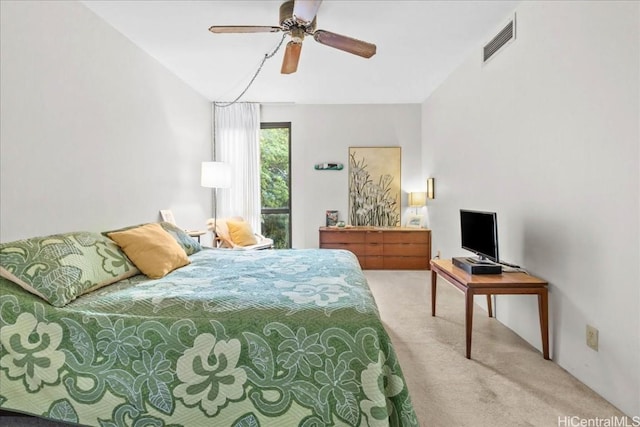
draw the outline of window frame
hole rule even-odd
[[[289,191],[288,206],[285,208],[264,208],[261,201],[261,215],[268,214],[289,214],[288,229],[288,247],[292,248],[292,197],[291,174],[292,169],[291,164],[291,122],[260,122],[260,130],[267,129],[279,129],[284,128],[288,130],[288,165],[287,184]],[[262,195],[262,188],[260,188],[260,192]]]

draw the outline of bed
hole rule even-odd
[[[102,426],[306,426],[418,426],[400,365],[355,255],[347,251],[318,249],[247,251],[204,249],[185,240],[189,263],[155,280],[139,273],[113,242],[99,234],[75,234],[73,240],[67,235],[49,236],[29,245],[0,244],[3,277],[0,282],[0,409],[83,425]],[[59,277],[51,265],[42,267],[42,252],[54,244],[60,259],[92,257],[88,252],[71,255],[60,248],[68,245],[81,252],[89,247],[112,277],[103,284],[81,279],[83,289],[71,296],[49,291]],[[42,295],[15,283],[37,269],[49,268],[48,280],[33,281]]]

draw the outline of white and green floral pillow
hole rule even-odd
[[[13,282],[57,307],[62,307],[81,295],[101,287],[132,276],[140,272],[113,241],[98,233],[82,232],[72,232],[44,237],[38,237],[0,244],[0,276]]]

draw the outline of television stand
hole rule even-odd
[[[466,358],[470,359],[473,310],[474,303],[473,299],[474,295],[487,295],[488,316],[493,318],[493,313],[491,301],[491,295],[511,295],[526,294],[537,295],[542,342],[542,350],[544,359],[549,359],[548,304],[548,282],[521,272],[506,273],[497,275],[472,275],[455,266],[452,260],[438,259],[432,259],[430,263],[432,272],[431,288],[432,306],[432,316],[435,317],[436,307],[436,284],[438,275],[462,291],[465,295]]]

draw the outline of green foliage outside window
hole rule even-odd
[[[262,214],[262,231],[264,235],[269,237],[274,240],[274,248],[279,249],[290,248],[289,223],[290,214]]]
[[[273,239],[275,248],[285,248],[290,247],[289,224],[290,220],[289,157],[289,128],[262,128],[260,139],[261,167],[261,196],[263,213],[262,218],[262,234]]]
[[[261,174],[262,208],[289,208],[289,130],[286,128],[275,128],[273,129],[262,129],[260,141],[261,161]]]

